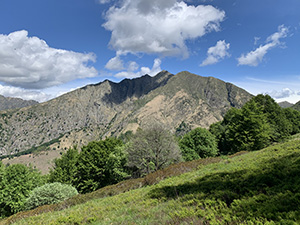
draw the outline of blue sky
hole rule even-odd
[[[97,83],[107,79],[119,81],[125,78],[132,78],[147,74],[154,75],[161,70],[167,70],[174,74],[186,70],[202,76],[212,76],[234,84],[254,94],[268,93],[278,101],[286,100],[294,103],[300,100],[300,0],[294,0],[174,0],[25,0],[0,0],[0,95],[11,96],[46,101],[68,91],[93,83]]]

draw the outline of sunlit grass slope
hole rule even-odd
[[[17,224],[144,224],[300,224],[300,141],[297,136],[284,143],[274,145],[260,151],[238,154],[232,157],[221,157],[174,165],[169,168],[150,175],[144,179],[126,181],[118,185],[107,187],[89,195],[83,195],[77,196],[77,202],[84,202],[75,206],[76,198],[64,204],[72,206],[59,211],[54,211],[22,219],[25,213],[17,215],[2,222],[17,220]],[[182,174],[164,179],[162,178],[182,173]],[[35,210],[36,214],[44,208]],[[64,206],[55,206],[56,210]],[[132,188],[138,188],[133,190],[125,191]],[[34,213],[29,211],[27,216]],[[192,169],[196,168],[189,172],[183,173]]]

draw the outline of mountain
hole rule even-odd
[[[39,103],[36,101],[31,100],[27,101],[20,98],[5,97],[1,95],[0,96],[0,112],[1,110],[14,109],[21,108],[37,104]]]
[[[81,88],[44,103],[12,111],[1,111],[0,116],[0,155],[9,155],[29,149],[33,147],[49,143],[50,149],[66,149],[75,145],[84,145],[90,141],[112,135],[119,135],[128,131],[135,131],[139,127],[143,128],[154,123],[162,124],[167,129],[173,132],[184,122],[189,128],[206,127],[215,122],[220,121],[230,107],[240,107],[252,97],[248,92],[231,84],[212,77],[203,77],[187,72],[181,72],[176,75],[171,74],[165,70],[152,77],[148,75],[134,79],[125,79],[119,83],[115,83],[108,80]],[[50,145],[49,141],[56,139],[55,144]]]
[[[299,101],[293,105],[292,108],[296,110],[300,111],[300,101]]]
[[[281,102],[279,102],[278,105],[283,108],[289,108],[293,106],[293,104],[289,102],[285,101]]]

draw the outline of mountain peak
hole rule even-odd
[[[147,74],[143,76],[137,78],[129,79],[125,79],[118,83],[110,82],[111,90],[111,92],[104,97],[103,100],[107,102],[112,102],[116,104],[120,104],[126,100],[126,99],[134,97],[139,98],[147,94],[151,91],[159,87],[164,86],[173,75],[170,73],[166,71],[162,71],[153,77]]]
[[[144,128],[155,122],[162,124],[165,128],[174,133],[183,121],[190,128],[207,127],[211,124],[220,121],[230,107],[240,107],[252,97],[248,92],[231,84],[212,77],[204,77],[184,71],[174,75],[165,70],[152,77],[148,75],[132,79],[125,79],[118,83],[107,80],[97,84],[78,89],[47,102],[16,110],[7,115],[0,116],[0,155],[7,155],[27,150],[40,145],[48,146],[47,143],[56,143],[50,145],[48,149],[67,149],[75,145],[82,146],[93,140],[113,135],[117,136],[128,131],[136,131],[139,127]]]

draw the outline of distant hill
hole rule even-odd
[[[300,101],[299,101],[293,105],[292,108],[296,110],[300,111]]]
[[[139,127],[143,128],[154,123],[162,124],[167,129],[173,132],[184,122],[189,128],[202,127],[207,127],[211,124],[221,120],[229,108],[234,107],[239,108],[253,96],[247,92],[231,84],[212,77],[203,77],[187,72],[181,72],[176,75],[171,74],[165,70],[152,77],[148,75],[134,79],[126,79],[117,84],[108,80],[96,84],[87,86],[68,93],[50,101],[12,111],[1,111],[0,116],[0,156],[17,153],[43,144],[48,146],[49,141],[56,139],[55,144],[49,144],[49,148],[58,150],[65,149],[75,145],[83,145],[92,140],[98,139],[113,135],[117,136],[128,131],[135,131]]]
[[[37,104],[39,103],[36,101],[31,100],[27,101],[20,98],[5,97],[1,95],[0,96],[0,111],[4,110],[13,109],[21,108]]]
[[[291,103],[286,101],[282,101],[284,102],[279,102],[278,105],[283,108],[289,108],[293,106],[294,104]]]

